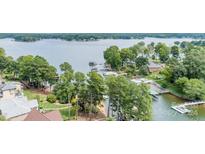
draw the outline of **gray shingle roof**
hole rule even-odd
[[[31,111],[32,108],[38,107],[38,103],[37,100],[28,101],[25,97],[15,97],[17,98],[9,99],[1,100],[0,103],[0,109],[2,113],[2,115],[4,115],[7,119],[18,116],[25,114]]]
[[[7,82],[5,83],[1,83],[0,86],[0,90],[3,91],[16,89],[16,85],[19,83],[15,82]]]
[[[149,62],[149,63],[148,67],[151,68],[161,68],[163,66],[160,64],[152,62]]]

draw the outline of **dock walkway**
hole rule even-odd
[[[197,102],[186,102],[183,104],[175,106],[172,106],[171,108],[182,114],[189,113],[192,111],[186,108],[189,106],[200,105],[205,104],[205,101],[199,101]]]

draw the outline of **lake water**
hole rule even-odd
[[[58,68],[60,64],[66,61],[70,63],[76,71],[88,72],[89,71],[89,67],[88,65],[89,61],[95,61],[99,63],[103,63],[104,62],[103,53],[104,50],[112,45],[116,45],[122,48],[130,47],[138,42],[143,41],[146,43],[156,42],[163,42],[168,44],[172,44],[176,41],[190,41],[193,39],[166,39],[150,38],[146,38],[144,39],[136,39],[124,40],[118,39],[114,40],[110,39],[95,41],[82,42],[78,41],[69,41],[50,39],[46,39],[35,42],[17,42],[11,39],[0,39],[0,47],[4,48],[6,51],[7,55],[11,56],[15,58],[18,58],[19,56],[32,54],[33,55],[39,55],[44,57],[53,65]]]
[[[51,64],[58,68],[60,64],[66,61],[70,63],[76,71],[88,72],[90,70],[88,65],[89,61],[95,61],[98,63],[103,63],[104,61],[103,55],[103,51],[107,48],[112,45],[116,45],[122,48],[130,47],[138,42],[143,41],[146,43],[156,42],[162,42],[166,43],[170,45],[177,41],[190,41],[193,39],[168,39],[148,38],[143,39],[139,39],[121,40],[120,39],[116,40],[104,40],[84,42],[74,41],[69,41],[49,39],[39,41],[35,42],[16,42],[11,39],[0,39],[0,46],[6,50],[7,55],[14,57],[15,59],[23,55],[39,55],[45,57],[48,61]],[[171,106],[184,101],[172,95],[166,95],[168,94],[159,96],[158,100],[153,102],[153,116],[152,120],[205,120],[205,106],[195,107],[198,114],[197,116],[182,115],[171,109]]]
[[[193,114],[181,114],[172,109],[171,106],[177,105],[186,101],[184,100],[183,100],[173,95],[169,94],[162,94],[164,95],[160,95],[157,97],[159,98],[154,101],[153,102],[153,107],[152,120],[157,121],[191,121],[195,120],[204,121],[205,119],[205,105],[201,105],[190,108],[193,109]]]

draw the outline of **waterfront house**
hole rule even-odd
[[[163,69],[165,65],[164,64],[160,64],[153,62],[149,62],[148,66],[149,72],[153,73],[154,72],[158,72],[162,70],[162,67]]]

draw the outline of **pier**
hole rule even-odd
[[[182,114],[190,113],[191,111],[191,110],[186,108],[189,106],[192,106],[205,104],[205,101],[199,101],[197,102],[186,102],[183,104],[175,106],[172,106],[171,108]]]

